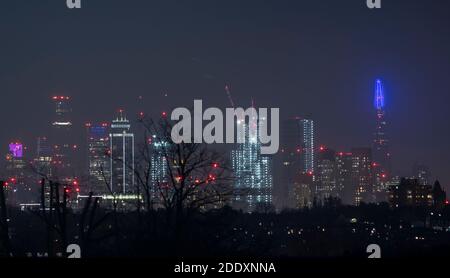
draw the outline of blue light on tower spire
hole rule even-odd
[[[377,110],[381,110],[384,108],[385,104],[384,93],[382,81],[379,79],[377,79],[376,82],[376,89],[374,105]]]

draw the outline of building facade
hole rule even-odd
[[[243,132],[241,140],[242,143],[238,143],[236,148],[232,151],[231,155],[232,167],[234,172],[235,178],[233,193],[233,206],[238,209],[242,209],[249,212],[259,208],[269,207],[273,205],[272,198],[273,179],[272,176],[272,158],[266,155],[262,155],[260,151],[261,147],[259,140],[259,130],[258,125],[251,126],[243,120],[238,120],[237,125],[243,125]],[[259,124],[265,124],[260,122]]]
[[[389,140],[387,134],[387,125],[385,107],[385,94],[383,84],[381,80],[376,80],[375,89],[374,105],[375,111],[375,128],[374,137],[372,145],[373,157],[373,167],[374,189],[378,201],[384,201],[384,195],[387,191],[386,184],[392,175],[391,170],[391,155],[389,149]]]
[[[322,202],[325,198],[334,197],[339,197],[340,193],[337,188],[336,175],[336,154],[334,150],[321,146],[319,149],[317,156],[317,163],[315,175],[315,196]]]
[[[372,150],[369,148],[352,148],[352,186],[353,196],[352,201],[354,205],[360,205],[362,202],[369,203],[374,202],[373,191],[372,160]]]
[[[135,181],[135,140],[134,135],[131,131],[131,126],[129,121],[123,115],[123,111],[120,111],[119,116],[114,120],[113,120],[110,128],[109,141],[109,153],[110,159],[109,163],[110,167],[110,178],[109,189],[112,194],[132,194],[136,192]]]
[[[72,119],[72,109],[70,103],[71,100],[69,96],[54,96],[52,99],[55,108],[53,119],[51,124],[52,128],[49,140],[52,146],[52,165],[51,176],[52,180],[65,184],[72,180],[77,174],[77,169],[75,166],[75,158],[78,151],[78,146],[74,140],[74,137],[72,133],[73,124]]]
[[[302,173],[314,173],[315,167],[315,142],[314,121],[310,119],[300,119],[300,123],[302,134],[302,142],[301,140],[302,146],[301,154],[302,164]]]
[[[109,125],[105,123],[98,124],[86,123],[87,140],[88,176],[89,177],[88,184],[88,188],[89,192],[93,192],[95,194],[104,194],[109,192],[107,186],[110,179],[110,172],[109,139],[110,141],[109,132]]]
[[[307,173],[311,175],[315,172],[315,145],[314,124],[314,120],[298,117],[294,117],[286,120],[281,123],[280,145],[280,150],[275,159],[276,166],[275,177],[275,194],[276,208],[279,210],[296,207],[294,185],[296,184],[298,175]]]
[[[390,188],[389,197],[389,202],[391,206],[395,208],[404,207],[429,207],[433,205],[432,185],[423,185],[416,179],[410,179],[402,178],[399,184],[395,185]]]

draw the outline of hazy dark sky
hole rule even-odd
[[[151,112],[159,111],[169,106],[191,106],[194,98],[203,98],[205,106],[228,105],[228,99],[223,89],[226,82],[232,85],[234,102],[249,106],[251,96],[260,107],[280,107],[283,116],[311,114],[316,123],[318,142],[343,151],[354,146],[369,146],[374,128],[373,94],[374,80],[381,77],[385,84],[392,153],[397,174],[410,175],[412,164],[416,161],[430,165],[434,175],[447,185],[450,181],[450,0],[383,0],[381,10],[367,10],[364,0],[294,0],[290,1],[232,0],[159,1],[145,0],[82,0],[83,8],[79,10],[67,10],[64,0],[3,0],[0,6],[0,85],[2,126],[0,136],[1,151],[6,154],[8,141],[16,138],[34,146],[34,137],[45,134],[51,118],[52,108],[50,97],[55,94],[68,94],[73,98],[74,120],[79,127],[87,120],[110,120],[119,106],[132,112],[137,110],[138,96],[144,96],[145,109]]]

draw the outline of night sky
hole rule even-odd
[[[142,108],[151,113],[158,113],[167,107],[192,106],[194,98],[202,98],[205,106],[230,106],[224,90],[225,83],[231,85],[234,101],[242,106],[249,106],[251,97],[260,107],[280,107],[282,116],[311,115],[316,122],[317,142],[338,150],[348,150],[352,147],[370,146],[374,127],[373,91],[376,77],[384,81],[394,171],[400,175],[410,175],[413,162],[419,162],[430,166],[434,176],[446,185],[450,185],[450,0],[383,0],[381,10],[368,10],[364,0],[294,0],[290,1],[232,0],[159,1],[145,0],[82,0],[82,10],[67,10],[64,0],[3,0],[0,6],[0,85],[2,126],[0,136],[1,153],[7,153],[7,143],[12,140],[22,140],[34,150],[35,138],[48,132],[53,110],[50,97],[57,94],[68,94],[73,98],[74,121],[79,129],[79,140],[83,140],[82,126],[85,121],[110,121],[118,108],[135,112]]]

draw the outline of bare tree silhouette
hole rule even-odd
[[[148,207],[153,206],[165,209],[167,226],[173,229],[177,238],[182,234],[184,222],[190,211],[201,211],[213,208],[220,208],[227,204],[232,193],[232,177],[228,159],[222,154],[209,148],[207,144],[193,143],[183,143],[177,144],[172,141],[171,134],[173,123],[166,118],[162,118],[156,122],[148,118],[143,118],[139,120],[145,129],[145,139],[146,145],[143,158],[137,163],[144,163],[135,169],[145,170],[137,173],[139,185],[143,187],[146,194]],[[157,169],[151,167],[152,156],[164,161],[163,168]],[[148,151],[149,144],[158,145],[158,150]],[[152,174],[159,177],[151,179]]]

